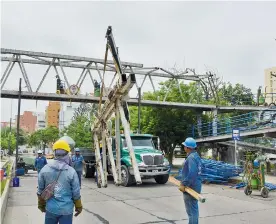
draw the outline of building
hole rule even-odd
[[[60,109],[61,107],[60,102],[49,102],[49,104],[46,108],[45,117],[46,128],[47,127],[53,126],[59,128],[59,117]]]
[[[23,115],[20,115],[20,121],[19,125],[21,129],[28,133],[32,133],[35,132],[36,128],[37,118],[35,114],[33,112],[29,111],[24,111]],[[17,123],[17,115],[16,118],[16,122],[14,123]]]
[[[76,108],[78,108],[79,104],[80,103],[69,103],[71,104],[66,103],[62,103],[62,108],[60,112],[59,129],[62,130],[66,127],[67,127],[71,124],[74,114]]]
[[[8,127],[9,129],[10,125],[10,122],[1,122],[1,130],[3,128],[7,128]],[[11,127],[13,128],[17,125],[15,123],[11,123]]]
[[[46,128],[45,115],[45,113],[41,112],[37,112],[36,115],[37,117],[36,130],[38,130]]]
[[[264,73],[265,83],[264,89],[265,95],[265,101],[268,105],[269,104],[273,102],[275,103],[276,99],[276,67],[272,67],[272,68],[265,69]]]

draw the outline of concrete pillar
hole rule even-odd
[[[213,160],[217,160],[218,152],[217,148],[213,147],[212,150],[212,158]]]
[[[217,136],[218,132],[217,134],[217,127],[218,117],[217,119],[218,110],[216,109],[214,110],[213,111],[213,121],[212,126],[213,136]]]
[[[202,137],[202,112],[197,112],[197,128],[199,137]]]

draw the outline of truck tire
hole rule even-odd
[[[155,179],[156,183],[161,184],[166,184],[169,178],[169,174],[164,175],[156,176]]]
[[[122,182],[121,184],[122,186],[127,187],[133,184],[134,182],[134,176],[133,176],[130,174],[128,169],[127,166],[123,165],[122,164],[121,169]]]
[[[83,177],[88,178],[93,178],[94,176],[95,171],[95,167],[93,165],[85,164],[87,165],[83,166]]]

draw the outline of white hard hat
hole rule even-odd
[[[38,154],[42,154],[42,150],[38,150]]]

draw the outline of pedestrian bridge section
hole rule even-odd
[[[264,146],[265,145],[256,144],[240,141],[238,141],[237,144],[237,146],[241,146],[242,147],[250,150],[251,151],[260,151],[264,153],[276,153],[276,148],[272,147]],[[226,142],[218,142],[219,145],[229,146],[233,148],[235,147],[235,142],[233,141],[230,141]]]
[[[213,121],[195,125],[192,126],[189,134],[199,143],[211,143],[215,142],[228,141],[232,139],[232,129],[240,129],[240,138],[257,137],[265,136],[270,137],[276,137],[276,118],[275,120],[276,113],[272,111],[264,111],[260,112],[256,111],[232,117],[226,117],[219,119],[215,118]]]
[[[220,106],[205,104],[198,104],[175,102],[161,101],[145,100],[141,100],[141,106],[158,107],[167,108],[190,109],[201,111],[214,111],[216,110],[225,113],[236,111],[243,111],[247,112],[252,111],[260,111],[267,110],[276,112],[276,108],[265,107],[261,106]],[[83,95],[70,95],[50,93],[30,92],[22,91],[21,95],[21,99],[30,100],[58,101],[68,102],[91,103],[99,103],[100,97]],[[19,93],[18,91],[8,90],[1,90],[1,98],[18,99]],[[139,101],[135,98],[131,98],[127,100],[129,106],[139,106]],[[104,96],[102,100],[103,103],[108,99]]]

